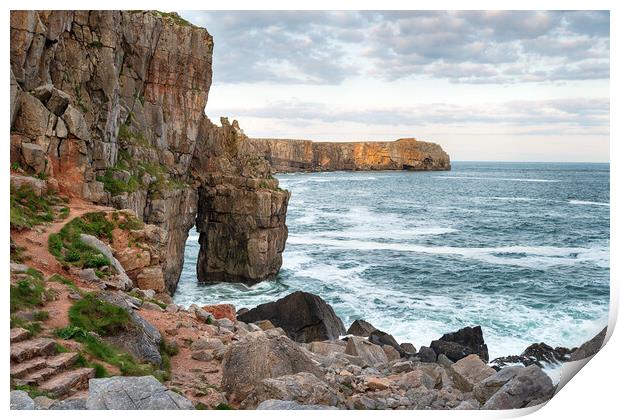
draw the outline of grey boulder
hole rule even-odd
[[[513,409],[526,407],[533,402],[542,402],[552,398],[554,391],[554,387],[550,378],[536,365],[532,365],[521,370],[511,379],[507,382],[496,392],[492,395],[482,407],[482,409]]]
[[[85,407],[90,410],[166,410],[193,409],[192,403],[184,397],[174,392],[169,390],[152,376],[145,376],[141,377],[118,377],[91,379],[89,383],[89,392]]]

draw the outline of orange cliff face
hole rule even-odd
[[[405,138],[390,142],[314,142],[307,140],[268,139],[250,139],[256,148],[271,164],[274,170],[279,172],[357,170],[451,170],[449,155],[438,144],[421,141],[411,138]]]

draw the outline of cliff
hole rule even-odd
[[[271,163],[273,169],[278,172],[364,170],[450,170],[450,157],[439,145],[410,138],[406,138],[390,142],[315,142],[308,140],[265,139],[252,139],[251,141],[265,158]]]
[[[222,128],[212,124],[204,114],[212,76],[211,68],[213,40],[207,30],[192,25],[175,14],[144,11],[13,11],[10,18],[11,54],[11,165],[46,180],[49,186],[64,195],[81,198],[97,204],[130,209],[146,222],[160,227],[168,233],[163,277],[168,291],[174,293],[183,263],[183,252],[189,229],[196,223],[201,232],[199,280],[256,281],[278,272],[286,235],[285,216],[289,193],[279,190],[264,159],[250,156],[254,150],[240,130],[223,121]],[[239,216],[238,207],[243,207],[244,217]]]

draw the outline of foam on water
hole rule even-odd
[[[346,325],[361,318],[394,335],[400,342],[409,341],[420,347],[448,332],[470,325],[481,325],[491,358],[521,353],[530,343],[543,341],[550,345],[573,347],[593,337],[607,323],[609,295],[609,210],[609,167],[535,164],[474,164],[454,163],[451,175],[422,172],[332,173],[278,175],[282,186],[292,192],[287,219],[289,233],[281,271],[276,279],[252,286],[224,283],[201,285],[196,282],[195,266],[198,252],[198,235],[193,231],[187,242],[185,264],[175,301],[182,304],[228,302],[240,307],[251,307],[280,298],[296,290],[303,290],[317,294],[330,303]],[[477,182],[439,182],[437,178],[471,179]]]
[[[545,179],[520,178],[505,178],[483,177],[457,176],[438,176],[435,178],[446,179],[464,179],[473,180],[496,181],[502,181],[525,182],[530,182],[551,183],[555,183],[560,182],[559,180]]]
[[[578,205],[586,205],[603,206],[610,207],[610,203],[596,202],[589,201],[575,200],[569,200],[570,205],[571,204]]]

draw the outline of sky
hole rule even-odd
[[[180,15],[194,24],[206,28],[214,38],[213,79],[206,111],[211,120],[218,123],[221,116],[237,119],[247,135],[253,137],[309,139],[317,141],[382,141],[408,137],[439,143],[453,160],[609,162],[609,66],[610,60],[609,13],[603,11],[181,11]]]

